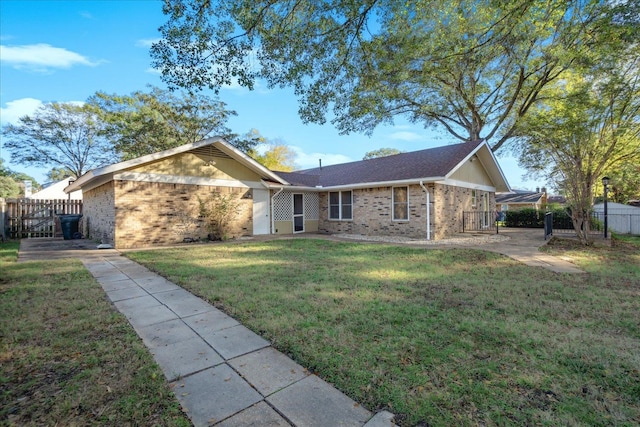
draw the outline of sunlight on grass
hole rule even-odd
[[[499,254],[463,249],[438,250],[301,239],[282,241],[204,245],[181,251],[165,250],[127,254],[223,309],[302,364],[372,410],[387,409],[396,414],[399,425],[632,425],[640,419],[640,297],[640,276],[634,251],[547,248],[574,258],[587,275],[557,274],[541,268],[527,267]]]
[[[2,339],[0,346],[1,385],[0,408],[0,424],[5,425],[151,425],[186,426],[190,424],[164,380],[162,372],[124,317],[117,312],[107,299],[101,287],[78,260],[69,259],[56,261],[16,263],[19,244],[15,242],[0,243],[0,335]]]

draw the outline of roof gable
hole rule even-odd
[[[225,156],[236,161],[256,173],[264,179],[276,182],[283,185],[289,184],[288,182],[253,159],[238,150],[229,144],[220,137],[212,137],[194,143],[186,144],[181,146],[118,163],[95,169],[86,173],[65,189],[66,193],[86,187],[90,187],[93,183],[103,183],[109,181],[116,173],[139,168],[162,161],[162,160],[189,152],[197,153],[206,150],[207,154],[210,150],[215,150],[218,156]]]

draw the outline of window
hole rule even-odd
[[[409,205],[408,198],[408,187],[393,187],[393,220],[408,220]]]
[[[339,220],[351,220],[353,216],[352,215],[352,191],[340,191],[336,192],[329,192],[329,218]]]
[[[477,194],[475,189],[474,189],[472,190],[471,190],[472,208],[475,208],[477,205]]]

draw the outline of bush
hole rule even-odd
[[[525,208],[525,209],[514,211],[506,211],[505,220],[505,227],[528,228],[544,228],[544,222],[545,212],[536,210],[532,208]],[[554,229],[573,229],[572,219],[566,209],[560,208],[552,210],[553,218],[553,225]]]
[[[506,211],[505,220],[505,226],[509,227],[526,228],[544,228],[544,212],[538,211],[532,208],[526,208],[515,211]]]
[[[203,200],[198,196],[200,216],[205,220],[209,235],[209,240],[228,240],[230,225],[237,215],[239,210],[239,202],[237,198],[234,194],[223,195],[217,192],[212,192],[209,199]]]

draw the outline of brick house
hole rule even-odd
[[[90,171],[66,188],[67,192],[82,189],[84,198],[84,236],[123,248],[173,244],[187,237],[204,238],[208,233],[198,213],[199,199],[205,199],[213,192],[236,195],[241,209],[232,224],[232,236],[305,233],[349,233],[371,235],[400,235],[419,238],[440,239],[462,231],[462,211],[495,212],[495,191],[509,191],[509,186],[492,152],[485,142],[457,144],[379,158],[286,173],[268,170],[218,137],[205,140]]]

